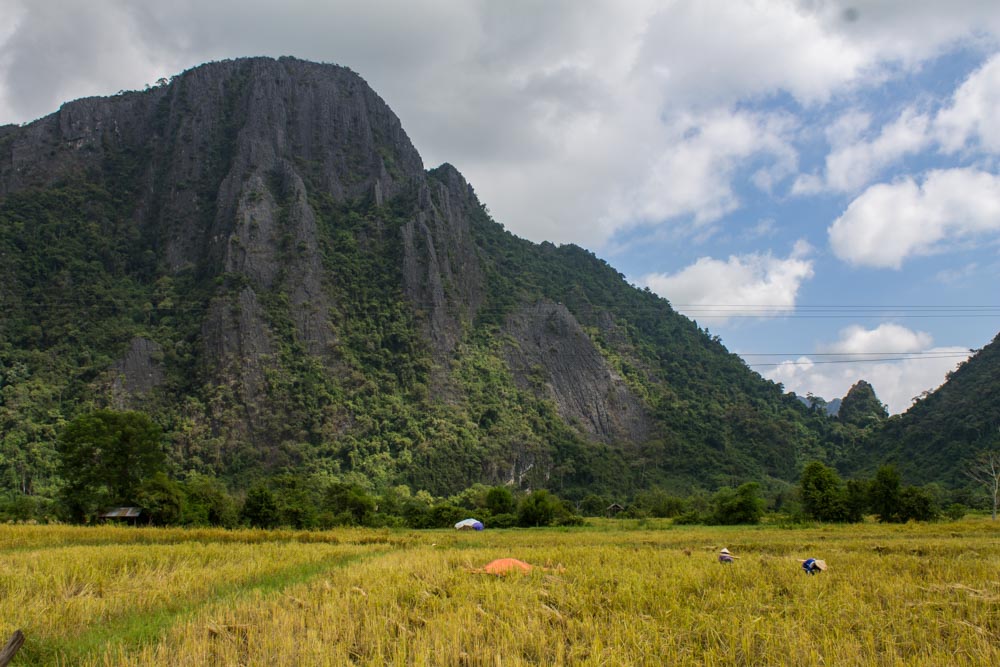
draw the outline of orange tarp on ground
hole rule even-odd
[[[490,574],[503,575],[513,572],[527,572],[531,570],[533,566],[525,562],[511,558],[503,558],[492,561],[485,566],[482,571]]]

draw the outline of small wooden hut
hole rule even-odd
[[[137,525],[143,510],[137,507],[117,507],[100,514],[98,518],[103,522],[123,522],[132,525]]]

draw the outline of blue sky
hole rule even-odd
[[[969,351],[987,344],[1000,331],[1000,136],[1000,4],[992,0],[700,0],[696,1],[512,0],[308,1],[127,2],[123,0],[6,0],[0,7],[0,122],[29,122],[78,97],[135,89],[208,60],[254,55],[288,55],[349,66],[363,76],[395,110],[429,168],[449,161],[465,174],[499,222],[525,239],[581,244],[604,258],[637,285],[651,288],[708,329],[763,374],[802,394],[841,397],[859,379],[868,379],[893,413],[905,410],[913,397],[936,387]]]

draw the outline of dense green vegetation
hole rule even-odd
[[[674,524],[757,524],[769,512],[782,522],[860,522],[867,513],[886,523],[935,519],[943,513],[955,519],[968,510],[940,487],[903,486],[898,472],[891,466],[882,466],[872,480],[850,480],[845,485],[835,470],[816,461],[807,465],[793,493],[764,495],[756,482],[718,489],[713,495],[700,492],[682,498],[658,488],[647,489],[628,499],[618,495],[625,508],[610,497],[591,494],[576,502],[561,499],[545,489],[517,493],[505,485],[489,487],[478,483],[452,496],[435,498],[423,490],[415,494],[404,484],[373,492],[372,485],[345,482],[326,474],[283,473],[255,483],[245,494],[231,494],[219,479],[191,473],[183,482],[164,473],[163,439],[159,429],[144,413],[99,410],[77,417],[66,426],[57,445],[60,472],[65,482],[58,503],[45,512],[24,504],[0,502],[0,518],[68,519],[77,522],[94,522],[105,509],[123,505],[142,507],[141,523],[168,525],[314,529],[342,526],[441,528],[473,515],[493,528],[580,524],[582,516],[620,515],[631,518],[674,518]]]
[[[621,274],[589,252],[575,246],[533,245],[515,238],[480,211],[473,227],[488,267],[492,305],[486,316],[497,320],[519,303],[537,298],[564,304],[588,331],[609,362],[647,402],[658,427],[656,436],[626,458],[611,447],[609,454],[620,458],[611,462],[623,467],[614,487],[660,483],[683,491],[691,488],[692,481],[713,487],[738,481],[795,478],[801,464],[822,452],[821,436],[814,424],[824,418],[810,414],[794,397],[783,394],[782,388],[750,371],[739,357],[728,352],[718,339],[674,311],[664,299],[629,285]]]

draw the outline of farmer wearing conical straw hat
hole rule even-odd
[[[798,561],[802,564],[803,569],[807,574],[814,575],[827,569],[827,565],[825,561],[812,558],[808,558],[810,559]]]
[[[720,552],[718,556],[718,561],[721,563],[730,564],[734,562],[734,559],[739,558],[732,555],[727,548],[723,548]]]

